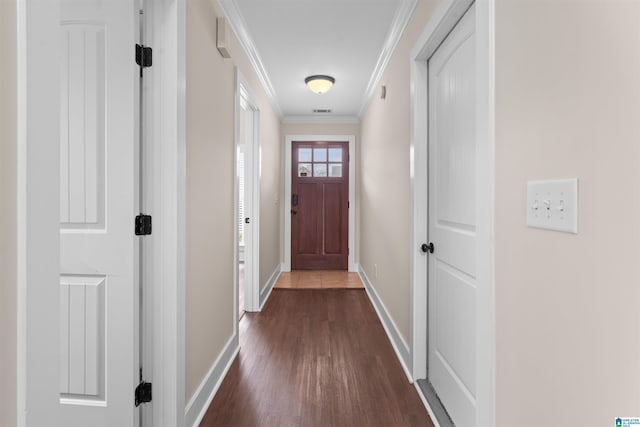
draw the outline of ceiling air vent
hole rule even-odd
[[[313,112],[316,113],[330,113],[333,111],[330,109],[313,109]]]

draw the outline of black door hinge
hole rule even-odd
[[[135,235],[152,235],[152,216],[148,215],[141,214],[135,217]]]
[[[137,407],[143,403],[147,403],[152,401],[152,383],[148,383],[143,381],[142,380],[135,390],[135,406]]]
[[[145,68],[152,66],[152,48],[138,44],[136,44],[135,53],[136,62],[140,67]]]

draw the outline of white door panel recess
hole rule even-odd
[[[94,1],[61,0],[59,35],[60,63],[60,209],[60,281],[49,285],[58,287],[59,302],[51,302],[42,316],[51,320],[51,330],[41,330],[42,339],[53,330],[58,331],[58,362],[49,378],[59,378],[56,395],[49,395],[50,387],[43,387],[41,392],[31,390],[32,401],[27,402],[27,426],[133,426],[138,424],[138,411],[134,404],[133,392],[138,380],[138,268],[139,238],[134,235],[134,220],[138,206],[138,124],[138,70],[133,53],[137,34],[138,2],[127,0]]]
[[[475,10],[473,5],[429,60],[429,222],[428,233],[435,250],[429,255],[428,276],[428,378],[455,425],[473,427],[476,423],[476,193],[475,51]]]

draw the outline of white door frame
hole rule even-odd
[[[152,12],[155,76],[152,84],[156,100],[153,105],[153,122],[149,127],[155,129],[156,145],[152,154],[154,167],[152,182],[154,224],[153,271],[155,286],[152,303],[155,326],[152,342],[154,383],[153,426],[184,426],[185,407],[185,246],[186,140],[185,126],[186,60],[186,0],[156,0]],[[45,374],[37,366],[27,373],[27,345],[32,332],[27,329],[27,320],[39,311],[38,306],[58,299],[54,286],[47,295],[40,293],[33,299],[31,283],[58,283],[59,261],[50,255],[59,251],[56,244],[43,245],[41,241],[57,242],[59,221],[56,215],[43,216],[41,212],[58,212],[58,168],[47,167],[49,159],[58,157],[56,144],[50,144],[50,135],[58,135],[59,117],[55,112],[59,107],[59,73],[50,73],[50,65],[58,62],[59,3],[51,0],[16,0],[18,26],[18,194],[17,211],[18,299],[17,398],[18,426],[25,427],[28,394],[29,388],[41,386]],[[57,337],[49,337],[55,350]],[[57,354],[52,354],[51,360],[57,360]]]
[[[476,412],[476,424],[480,426],[494,425],[495,381],[494,272],[494,143],[495,88],[494,79],[495,49],[494,0],[476,0],[476,115],[477,149],[476,158],[478,179],[476,188],[477,226],[477,238],[476,255],[477,262],[476,363],[477,381]],[[410,168],[412,201],[411,276],[411,346],[412,372],[414,380],[426,378],[427,373],[427,256],[420,251],[420,244],[428,242],[428,169],[428,123],[428,60],[474,1],[470,0],[448,0],[441,2],[411,51],[411,160]]]
[[[247,140],[245,144],[245,178],[245,195],[249,194],[249,198],[245,197],[245,207],[249,206],[249,214],[245,216],[250,218],[250,232],[245,234],[245,311],[256,312],[260,310],[259,292],[260,286],[259,262],[260,248],[260,188],[261,166],[260,127],[260,112],[256,98],[249,84],[236,66],[235,71],[235,101],[234,154],[234,218],[238,219],[239,207],[237,169],[237,148],[240,142],[240,131],[241,97],[246,101],[252,122],[251,127],[251,135],[247,135]],[[239,256],[237,227],[234,236],[234,318],[238,320],[238,303],[238,264]],[[237,332],[237,320],[234,327],[234,333]]]
[[[147,127],[153,129],[154,146],[152,154],[153,158],[153,196],[153,275],[154,279],[153,308],[154,329],[153,344],[153,427],[183,427],[185,422],[185,300],[186,278],[186,60],[186,0],[153,0],[151,14],[153,58],[152,89],[154,98],[152,123]]]
[[[348,257],[348,272],[357,272],[356,256],[355,251],[355,228],[356,208],[357,204],[356,199],[356,185],[355,180],[356,170],[356,140],[354,135],[285,135],[285,167],[284,171],[285,177],[284,200],[284,219],[285,223],[284,230],[284,260],[282,268],[282,272],[291,272],[291,191],[292,179],[291,175],[292,159],[292,141],[310,141],[308,142],[321,141],[334,142],[347,141],[349,146],[349,194],[348,243],[349,252]]]

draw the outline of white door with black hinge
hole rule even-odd
[[[428,61],[429,124],[429,238],[435,247],[429,257],[428,272],[428,378],[455,425],[467,427],[476,425],[476,258],[476,136],[475,101],[475,6],[472,6]]]
[[[138,32],[138,2],[129,0],[60,0],[60,66],[60,281],[51,286],[59,286],[59,301],[52,301],[43,316],[57,322],[37,333],[47,334],[56,330],[59,360],[49,378],[59,378],[55,396],[51,384],[43,384],[41,391],[33,390],[28,394],[34,399],[27,402],[27,426],[133,427],[138,425],[139,415],[134,403],[134,390],[138,382],[139,357],[138,308],[139,277],[138,264],[139,238],[134,233],[134,218],[138,212],[138,105],[139,71],[134,55]],[[33,357],[29,363],[38,363]],[[52,142],[59,140],[52,135]]]

